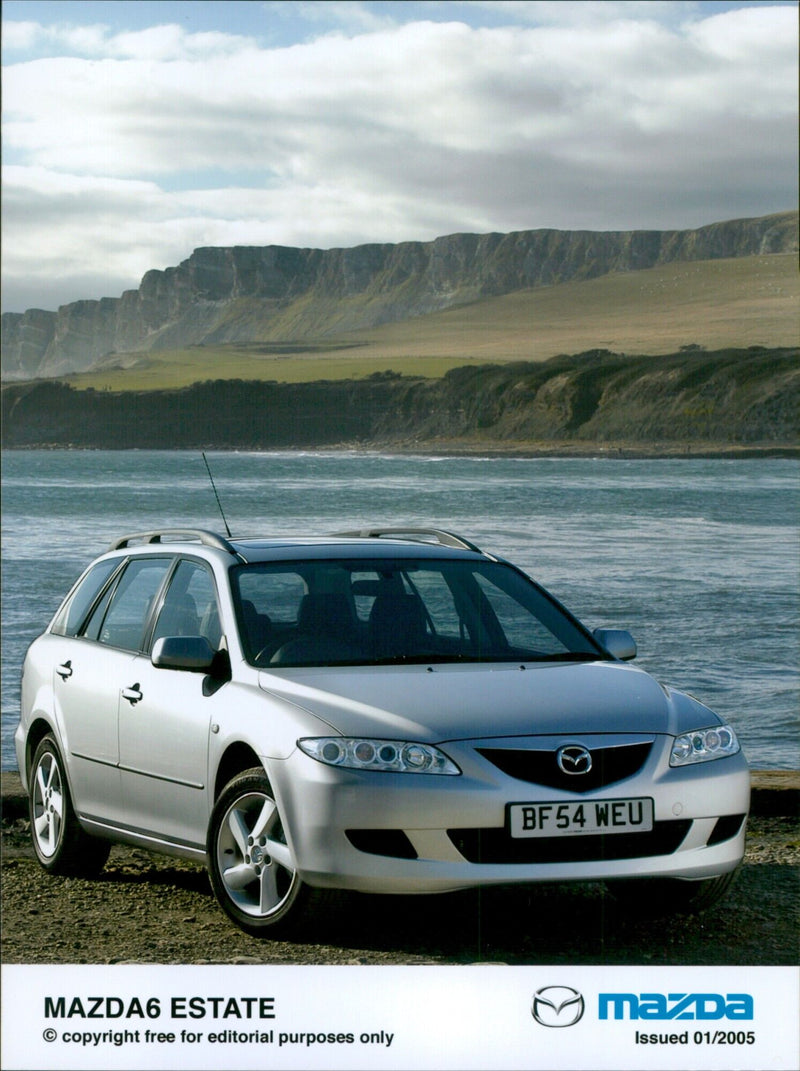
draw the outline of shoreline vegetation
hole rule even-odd
[[[709,352],[692,348],[663,356],[631,356],[598,349],[543,361],[459,366],[436,379],[385,370],[364,378],[286,383],[268,380],[216,379],[168,390],[82,390],[57,379],[7,384],[2,389],[2,448],[75,449],[347,450],[480,456],[678,458],[796,457],[800,455],[800,347],[752,347]]]

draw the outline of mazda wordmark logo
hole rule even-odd
[[[541,1025],[547,1027],[562,1028],[574,1025],[582,1018],[585,1008],[584,999],[580,992],[570,987],[562,986],[546,986],[536,991],[533,998],[532,1011],[533,1018]]]
[[[558,749],[556,755],[558,767],[566,775],[578,775],[588,773],[592,767],[592,755],[585,747],[578,745],[567,745]]]

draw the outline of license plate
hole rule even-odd
[[[509,805],[510,835],[515,838],[644,832],[652,831],[653,825],[653,800],[648,798],[623,798],[573,802],[526,803]]]

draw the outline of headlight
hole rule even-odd
[[[299,739],[298,745],[305,754],[327,765],[367,770],[427,774],[459,775],[461,770],[445,755],[433,746],[412,742],[376,739],[333,737]]]
[[[735,754],[741,749],[735,733],[732,728],[725,725],[696,730],[676,737],[671,750],[670,766],[674,767],[709,761]]]

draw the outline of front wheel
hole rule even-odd
[[[264,770],[257,768],[246,771],[233,779],[222,792],[212,812],[207,847],[209,873],[214,892],[222,908],[239,927],[250,934],[261,937],[277,935],[278,930],[286,930],[308,900],[310,890],[301,882],[294,865],[271,787]]]
[[[667,878],[657,879],[627,880],[607,883],[608,890],[615,899],[636,914],[648,916],[660,916],[672,914],[692,914],[701,912],[717,903],[726,893],[736,874],[735,870],[713,878],[694,881]]]
[[[40,742],[34,754],[30,783],[29,802],[31,837],[37,858],[41,865],[53,875],[93,876],[102,870],[110,851],[110,843],[91,836],[80,826],[74,810],[60,752],[53,736],[49,733]]]

